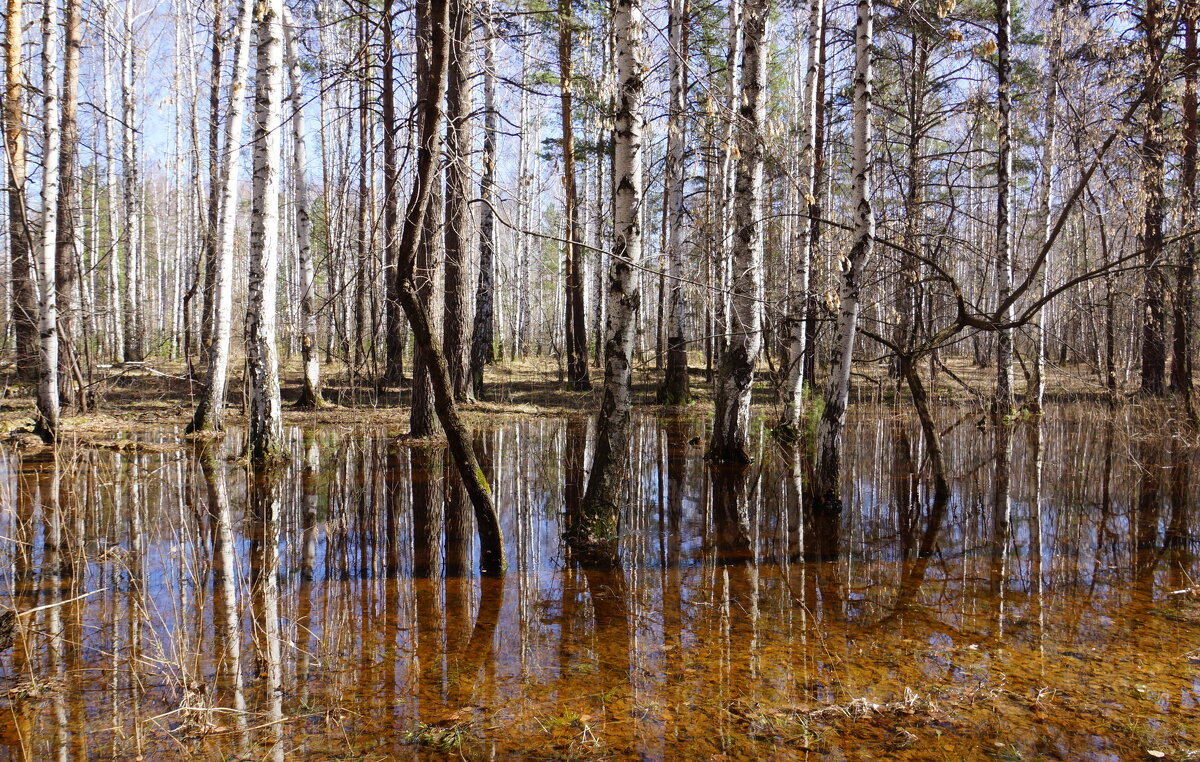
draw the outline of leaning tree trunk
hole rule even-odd
[[[418,83],[420,95],[417,111],[420,127],[413,188],[406,211],[398,252],[397,293],[413,332],[415,343],[426,361],[434,395],[436,413],[446,434],[450,452],[472,503],[480,540],[480,567],[483,574],[501,574],[506,568],[503,536],[490,487],[474,453],[468,431],[458,413],[446,361],[438,347],[426,304],[419,295],[415,282],[417,250],[421,243],[437,171],[436,160],[439,155],[449,51],[450,3],[445,0],[430,0],[425,4],[427,60],[420,66],[424,81]],[[397,129],[394,122],[383,126],[388,130]],[[397,184],[389,186],[398,191]]]
[[[233,74],[230,86],[230,104],[224,127],[224,142],[226,154],[220,170],[220,198],[218,216],[217,256],[218,262],[215,272],[213,317],[214,323],[206,383],[188,431],[221,431],[228,371],[232,317],[232,289],[238,196],[237,169],[245,111],[245,98],[254,0],[243,0],[238,20]]]
[[[480,197],[483,205],[480,212],[479,271],[475,304],[475,318],[470,357],[470,380],[472,393],[478,397],[484,394],[484,366],[493,360],[494,335],[495,271],[495,176],[497,121],[495,90],[495,27],[490,1],[485,7],[485,31],[483,68],[485,117],[483,143],[483,166],[480,184]]]
[[[258,11],[255,98],[256,102],[253,145],[253,194],[251,216],[247,312],[247,365],[249,404],[248,454],[252,466],[264,466],[284,456],[284,447],[276,339],[276,303],[278,286],[279,230],[279,206],[282,112],[282,19],[284,7],[282,0],[262,0]]]
[[[568,381],[575,390],[587,390],[591,388],[587,358],[587,346],[583,304],[582,242],[583,228],[577,190],[576,169],[576,154],[573,118],[573,73],[574,19],[571,0],[560,0],[558,9],[559,17],[559,59],[561,119],[562,127],[564,218],[566,228],[564,294],[564,339],[566,347]]]
[[[684,284],[687,241],[685,195],[686,191],[687,83],[687,46],[688,0],[670,0],[669,40],[670,98],[666,175],[670,232],[667,331],[667,361],[664,384],[659,397],[668,404],[684,404],[690,401],[688,370],[688,348],[686,332],[686,295]]]
[[[740,157],[736,168],[731,287],[728,317],[728,343],[720,364],[715,401],[716,414],[707,457],[716,462],[750,462],[750,405],[756,365],[762,344],[760,300],[764,235],[761,213],[763,189],[763,132],[767,62],[769,51],[766,34],[769,11],[767,0],[750,0],[744,4],[743,50],[741,64],[742,93],[738,115],[737,149]]]
[[[320,368],[317,344],[317,323],[315,269],[311,247],[311,225],[308,197],[302,87],[296,28],[289,14],[285,13],[285,37],[290,86],[291,121],[293,142],[293,173],[295,216],[295,230],[300,281],[300,318],[303,376],[302,389],[295,406],[310,409],[323,406],[320,384]]]
[[[999,304],[1007,305],[1013,287],[1011,185],[1012,168],[1011,85],[1011,27],[1010,0],[996,0],[997,37],[998,130],[997,181],[996,273]],[[995,412],[999,419],[1009,416],[1013,408],[1013,358],[1012,329],[1003,328],[997,331],[996,340],[997,379],[995,398]],[[1011,322],[1012,310],[1010,304],[1001,310],[999,317],[1004,323]]]
[[[79,190],[77,161],[79,134],[77,119],[80,54],[82,35],[82,0],[66,0],[64,21],[65,39],[61,118],[60,179],[57,207],[56,280],[58,314],[59,352],[58,382],[61,403],[69,404],[73,401],[73,387],[70,382],[72,361],[75,356],[75,325],[79,271],[77,265],[80,258],[79,217],[77,206],[81,197]],[[84,401],[81,397],[78,404],[83,405]]]
[[[823,85],[818,79],[820,64],[820,45],[823,32],[825,9],[824,0],[811,0],[807,40],[807,64],[802,96],[801,134],[799,142],[801,149],[800,195],[806,213],[800,224],[799,252],[793,257],[788,309],[788,346],[783,423],[794,437],[799,430],[802,407],[805,358],[808,350],[806,325],[808,296],[815,224],[812,218],[818,191],[816,184],[817,88]]]
[[[852,142],[853,154],[853,198],[855,209],[853,243],[848,260],[844,263],[836,341],[824,411],[818,428],[817,455],[813,492],[817,507],[831,511],[841,510],[840,488],[842,437],[849,398],[851,371],[861,300],[860,292],[864,270],[872,252],[875,224],[872,206],[872,172],[871,145],[873,0],[859,0],[857,8]]]
[[[58,343],[56,284],[57,208],[58,203],[60,136],[57,71],[57,2],[44,2],[42,25],[43,38],[42,61],[43,83],[43,130],[42,235],[40,243],[39,294],[39,318],[40,354],[36,430],[48,442],[54,442],[59,434]]]
[[[10,269],[12,284],[12,319],[14,326],[17,374],[24,380],[37,379],[40,360],[37,349],[38,321],[38,286],[33,275],[32,244],[25,194],[26,174],[24,113],[24,83],[22,73],[22,0],[8,0],[6,22],[6,76],[4,106],[4,125],[8,175]]]
[[[629,457],[631,397],[631,371],[635,324],[641,298],[634,281],[634,269],[640,265],[643,244],[642,213],[643,193],[644,65],[643,31],[644,17],[640,0],[617,0],[614,15],[617,67],[617,87],[613,176],[615,193],[614,240],[609,276],[604,385],[592,465],[584,498],[568,539],[584,555],[611,556],[616,547],[622,493]]]
[[[444,231],[445,265],[443,314],[443,347],[456,400],[464,403],[472,398],[469,374],[469,336],[467,306],[471,241],[470,179],[471,163],[471,143],[470,124],[472,103],[470,81],[472,34],[472,16],[464,3],[456,3],[451,20],[451,45],[447,90],[445,197],[445,222]]]

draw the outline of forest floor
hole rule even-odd
[[[64,408],[62,424],[68,438],[83,440],[113,436],[116,432],[188,423],[202,388],[202,372],[194,382],[187,378],[187,367],[179,361],[151,361],[144,363],[100,365],[89,376],[87,411],[72,405]],[[592,390],[575,391],[566,383],[561,367],[553,357],[535,357],[489,365],[485,377],[486,397],[461,408],[468,421],[480,422],[505,417],[589,415],[598,408],[604,370],[591,366]],[[297,357],[281,367],[285,422],[293,424],[381,426],[400,434],[407,426],[409,387],[380,389],[339,363],[321,367],[326,406],[317,410],[299,410],[287,404],[298,397],[302,372]],[[962,405],[984,404],[994,384],[993,368],[977,367],[966,357],[939,362],[931,393],[939,402]],[[31,428],[34,414],[34,385],[20,382],[10,366],[0,371],[0,435],[20,436]],[[1048,370],[1046,395],[1048,400],[1110,400],[1114,398],[1086,366],[1055,366]],[[888,367],[880,362],[855,366],[854,393],[857,400],[885,404],[908,401],[907,392],[888,377]],[[634,404],[643,409],[680,410],[659,405],[655,395],[663,375],[650,360],[634,368]],[[764,419],[775,419],[780,411],[777,373],[764,362],[755,390],[755,407]],[[692,403],[681,410],[702,415],[712,411],[712,383],[707,379],[702,358],[696,357],[691,377]],[[233,425],[244,423],[242,373],[232,371],[226,422]],[[1024,388],[1022,368],[1016,370],[1018,393]]]

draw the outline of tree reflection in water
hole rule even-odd
[[[229,457],[242,443],[177,448],[176,432],[144,433],[145,444],[123,450],[65,450],[55,459],[0,449],[4,586],[13,607],[29,613],[4,659],[0,758],[328,758],[443,754],[467,756],[791,756],[803,753],[971,757],[1003,747],[1030,756],[1139,756],[1149,747],[1176,753],[1200,745],[1193,717],[1197,697],[1189,662],[1200,606],[1187,590],[1197,577],[1195,448],[1130,417],[1098,407],[1053,407],[1042,421],[980,428],[965,414],[942,437],[950,495],[938,501],[917,422],[867,409],[847,429],[846,509],[817,512],[805,498],[806,455],[764,443],[751,467],[710,466],[702,461],[703,420],[684,417],[638,418],[621,537],[606,553],[581,557],[560,541],[585,485],[590,431],[586,420],[525,419],[478,431],[476,448],[496,490],[513,570],[503,580],[478,577],[473,515],[438,445],[392,442],[371,430],[293,430],[291,466],[269,479],[252,479]]]

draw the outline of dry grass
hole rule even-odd
[[[187,380],[187,369],[180,362],[162,362],[140,365],[99,367],[93,372],[88,390],[89,411],[64,410],[63,427],[66,438],[87,445],[120,449],[147,446],[130,442],[129,434],[169,425],[185,426],[194,409],[201,384]],[[568,386],[554,357],[536,357],[498,363],[487,368],[485,398],[460,408],[469,423],[484,423],[506,418],[540,416],[562,417],[593,413],[599,406],[603,369],[591,367],[592,391],[575,391]],[[286,423],[309,425],[371,425],[399,434],[407,428],[409,387],[382,389],[365,386],[361,376],[336,363],[322,367],[326,406],[317,410],[298,410],[286,405],[298,397],[301,375],[297,358],[281,368]],[[994,369],[974,367],[968,358],[950,358],[939,365],[931,390],[943,402],[972,405],[985,401],[994,384]],[[34,409],[33,386],[18,383],[11,371],[0,375],[0,434],[19,446],[35,446],[28,436]],[[1049,400],[1116,400],[1084,367],[1054,367],[1048,375],[1047,396]],[[907,392],[889,377],[886,363],[862,363],[855,368],[855,396],[859,402],[907,403]],[[663,374],[649,362],[635,363],[633,390],[636,407],[657,410],[656,393]],[[774,419],[780,411],[778,381],[769,364],[764,361],[755,391],[755,404],[766,419]],[[701,357],[693,357],[690,412],[703,414],[712,410],[712,385],[705,377]],[[238,364],[234,362],[226,418],[232,425],[244,424],[242,381]]]

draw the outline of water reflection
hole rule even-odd
[[[966,414],[944,434],[951,498],[933,500],[929,459],[914,421],[883,409],[859,416],[849,428],[847,511],[815,511],[803,493],[806,457],[767,446],[753,467],[714,467],[702,461],[703,420],[638,418],[620,546],[605,558],[576,558],[560,542],[586,481],[588,421],[525,420],[479,432],[476,447],[496,489],[513,570],[504,580],[477,576],[474,517],[455,473],[438,446],[400,446],[371,431],[294,430],[291,470],[256,480],[228,458],[242,443],[179,448],[173,431],[125,449],[65,452],[57,459],[0,449],[4,593],[23,617],[4,661],[0,759],[317,758],[411,756],[793,756],[807,751],[843,756],[976,757],[985,752],[1100,759],[1140,756],[1151,747],[1177,756],[1197,747],[1196,602],[1196,449],[1107,410],[1067,406],[1036,423],[978,429]]]

